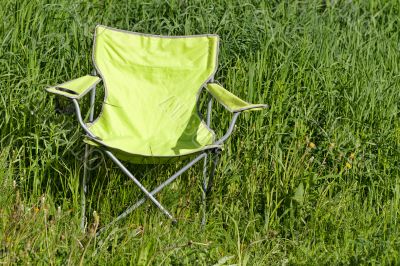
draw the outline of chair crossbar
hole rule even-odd
[[[115,155],[109,151],[106,150],[105,152],[107,156],[109,156],[126,175],[137,185],[140,189],[166,216],[172,220],[175,220],[171,214],[155,199],[153,195],[151,195],[149,191],[141,184],[127,168],[123,165],[119,159],[117,159]]]
[[[156,188],[150,192],[146,192],[138,185],[142,190],[146,196],[139,200],[135,204],[128,208],[121,214],[111,222],[102,228],[96,233],[99,235],[112,225],[118,221],[124,218],[141,205],[149,198],[153,201],[157,207],[161,209],[165,214],[169,214],[169,218],[176,222],[176,220],[168,213],[170,212],[165,212],[166,210],[158,201],[154,199],[154,195],[161,191],[165,187],[171,183],[191,167],[195,164],[202,159],[207,157],[207,153],[204,152],[191,161],[179,170]],[[124,173],[132,179],[133,176],[122,164],[111,152],[105,151],[108,156],[122,169]],[[119,163],[115,162],[116,159]],[[141,185],[143,188],[145,186]]]

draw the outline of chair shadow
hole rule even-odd
[[[198,114],[196,108],[194,108],[191,114],[191,117],[181,135],[172,149],[176,155],[180,155],[180,150],[185,149],[195,149],[199,148],[203,146],[198,140],[198,137],[197,132],[199,127],[201,123],[201,119]]]

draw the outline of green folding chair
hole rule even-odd
[[[239,114],[244,111],[257,110],[268,107],[263,104],[252,104],[245,102],[214,82],[214,77],[217,67],[219,36],[210,34],[187,36],[163,36],[144,34],[120,30],[98,25],[95,30],[93,49],[93,62],[96,70],[95,75],[88,75],[45,89],[49,92],[71,99],[75,107],[77,118],[86,135],[84,140],[87,144],[85,151],[85,160],[87,160],[90,145],[100,148],[146,195],[115,219],[110,225],[126,216],[149,199],[167,216],[176,223],[176,219],[166,210],[154,196],[197,162],[204,160],[202,195],[204,209],[202,223],[205,223],[205,205],[207,193],[211,189],[212,181],[222,145],[231,134]],[[189,163],[157,187],[149,192],[119,160],[142,164],[167,163],[187,157],[191,159]],[[205,123],[198,112],[199,106],[198,99],[203,87],[221,104],[233,114],[228,130],[221,138],[216,139],[214,131],[210,128],[212,103],[212,97],[208,97],[207,116]],[[96,86],[102,80],[105,90],[105,96],[102,110],[97,119],[93,120]],[[86,228],[85,201],[88,168],[85,161],[83,178],[81,183],[82,231]],[[90,91],[90,109],[88,122],[83,121],[78,101]],[[207,156],[212,161],[208,170]]]

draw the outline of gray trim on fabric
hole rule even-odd
[[[240,112],[253,109],[258,108],[269,108],[269,105],[265,104],[254,104],[251,106],[242,108],[233,110],[233,114],[234,113]]]
[[[100,26],[106,29],[120,32],[135,35],[152,37],[161,38],[172,38],[170,39],[179,38],[184,38],[207,37],[216,37],[217,41],[215,53],[215,63],[214,70],[206,80],[200,87],[197,92],[196,97],[196,103],[199,101],[199,96],[203,87],[210,81],[214,80],[214,76],[217,70],[218,63],[219,49],[219,45],[220,39],[217,34],[203,34],[197,35],[175,36],[169,36],[159,35],[140,33],[124,30],[117,29],[110,27],[98,24],[95,28],[93,45],[92,50],[92,58],[93,64],[98,74],[103,81],[104,87],[104,95],[103,104],[100,113],[96,119],[92,122],[86,124],[88,129],[97,122],[100,117],[102,116],[105,102],[106,102],[108,94],[107,84],[106,80],[104,76],[96,64],[95,55],[97,30]],[[197,114],[202,124],[211,132],[212,136],[212,144],[203,147],[203,149],[193,151],[193,152],[182,154],[175,156],[151,156],[147,155],[137,154],[129,153],[135,155],[146,157],[158,157],[162,158],[177,157],[197,153],[207,149],[217,148],[222,145],[215,145],[216,137],[215,133],[204,121],[199,114],[199,111],[196,105]],[[100,145],[116,150],[120,150],[113,147],[107,145],[103,142],[91,137],[89,138]],[[121,150],[123,152],[128,153],[128,152]]]
[[[171,39],[178,38],[186,38],[205,37],[212,36],[220,38],[219,37],[217,34],[205,34],[185,35],[171,35],[173,36],[167,35],[160,35],[154,34],[142,33],[125,30],[115,28],[99,24],[97,24],[96,26],[96,30],[99,27],[107,28],[106,29],[120,32],[130,34],[142,36],[152,37],[161,38],[173,38]]]
[[[181,157],[189,155],[191,155],[199,153],[203,151],[217,148],[221,148],[222,144],[213,144],[205,146],[200,149],[196,149],[194,150],[189,152],[176,155],[148,155],[128,152],[114,147],[109,146],[105,143],[102,141],[91,136],[85,136],[87,137],[92,141],[101,145],[109,149],[110,150],[120,152],[118,153],[123,153],[128,154],[134,156],[138,156],[148,158],[168,158]]]

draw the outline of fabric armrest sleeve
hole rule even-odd
[[[231,112],[238,112],[250,110],[260,110],[269,106],[265,104],[252,104],[245,101],[241,99],[225,89],[221,86],[219,84],[213,83],[209,83],[206,87],[207,91],[220,103],[228,110]]]
[[[87,75],[82,77],[81,77],[58,85],[47,88],[46,89],[48,92],[64,96],[73,99],[79,99],[89,92],[93,86],[94,86],[100,82],[101,80],[100,78],[96,76]]]

